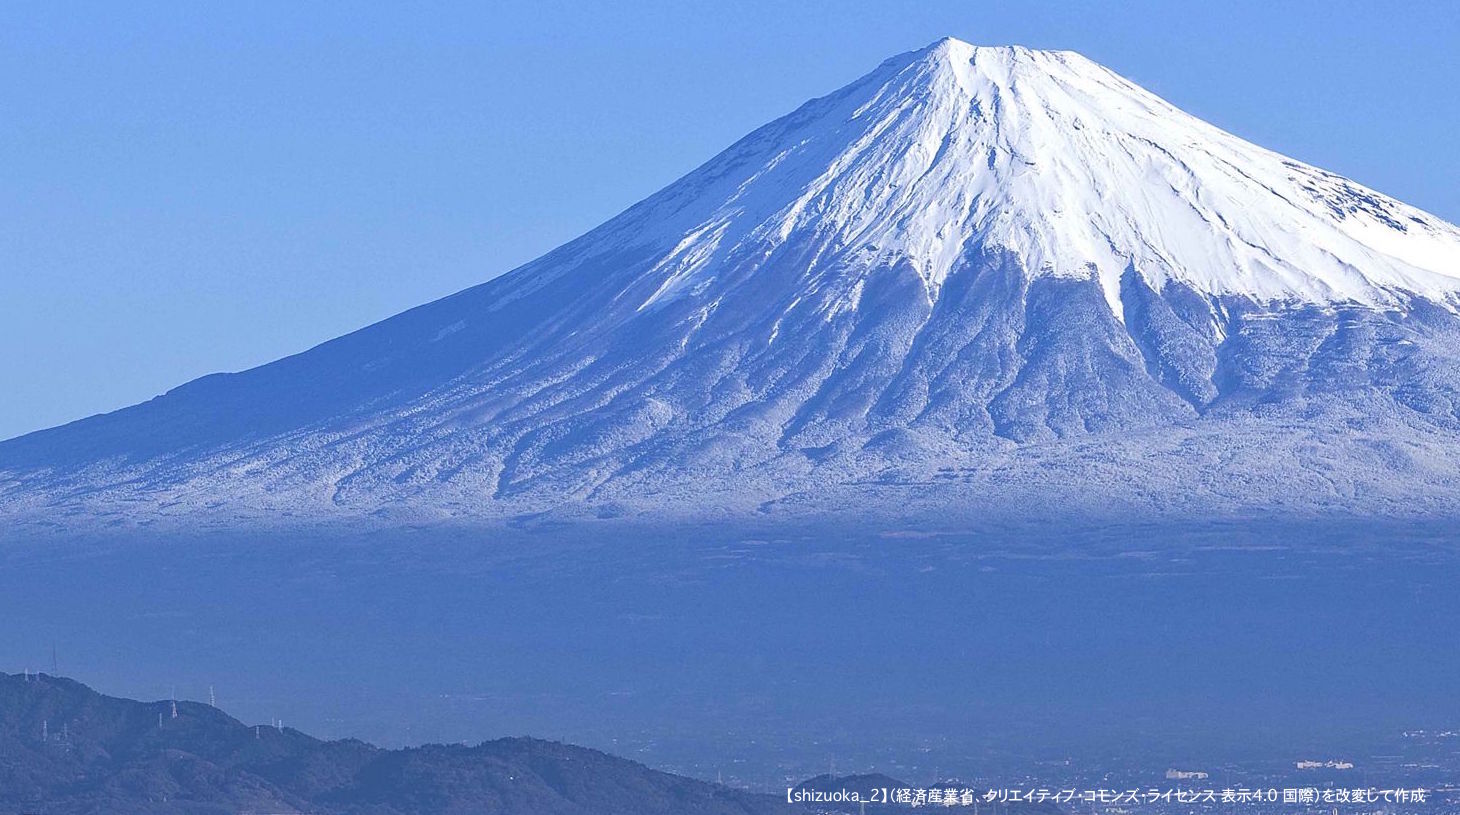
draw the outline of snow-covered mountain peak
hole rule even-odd
[[[1333,174],[1263,149],[1190,116],[1133,83],[1073,52],[975,46],[950,38],[887,61],[862,79],[763,128],[621,219],[618,226],[643,238],[641,217],[649,214],[667,251],[648,274],[655,282],[638,307],[713,287],[704,270],[723,276],[727,259],[775,258],[779,246],[811,244],[803,283],[856,288],[857,270],[904,263],[917,270],[934,300],[948,275],[972,252],[1003,249],[1018,257],[1030,274],[1098,278],[1118,316],[1120,278],[1131,269],[1158,290],[1173,279],[1209,295],[1239,295],[1261,302],[1355,303],[1394,308],[1414,294],[1453,306],[1460,283],[1460,229]]]
[[[227,519],[344,514],[428,518],[528,515],[574,501],[609,512],[674,507],[700,517],[711,494],[731,512],[787,506],[870,506],[899,517],[907,500],[945,509],[1137,506],[1245,513],[1251,507],[1367,508],[1377,512],[1458,511],[1460,412],[1460,229],[1355,183],[1253,145],[1197,119],[1078,54],[943,41],[888,60],[860,79],[757,130],[702,166],[592,231],[511,273],[249,372],[201,378],[142,405],[0,443],[0,519],[94,518],[100,523],[219,510]]]
[[[1017,79],[1027,79],[1064,71],[1089,74],[1110,74],[1103,67],[1074,51],[1033,49],[1018,45],[979,46],[951,37],[945,37],[921,49],[894,57],[883,64],[920,63],[926,67],[946,67],[970,88],[978,82],[991,83],[1007,86]]]

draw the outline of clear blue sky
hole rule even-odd
[[[253,366],[495,276],[573,237],[684,173],[754,127],[855,78],[889,56],[949,34],[976,43],[1078,49],[1197,115],[1256,142],[1338,172],[1453,221],[1460,221],[1460,8],[1457,2],[1236,2],[761,2],[525,2],[385,4],[37,2],[0,7],[0,438],[138,402],[203,373]]]

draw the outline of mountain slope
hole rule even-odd
[[[863,482],[931,482],[951,506],[1082,496],[1103,502],[1235,510],[1274,505],[1273,484],[1301,484],[1283,498],[1309,510],[1449,512],[1457,469],[1446,454],[1460,424],[1460,229],[1354,183],[1246,143],[1190,116],[1077,54],[943,42],[889,60],[865,77],[754,132],[700,168],[584,236],[504,276],[265,367],[197,380],[143,405],[0,443],[0,492],[12,517],[51,520],[62,514],[126,522],[158,514],[248,516],[397,513],[414,517],[502,516],[572,504],[634,510],[750,509],[789,497],[809,505],[854,495]]]

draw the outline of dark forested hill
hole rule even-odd
[[[473,746],[435,746],[389,751],[357,741],[321,741],[292,729],[248,726],[207,705],[190,702],[141,702],[104,696],[72,680],[46,675],[0,675],[0,812],[69,813],[366,813],[376,815],[415,813],[510,813],[514,815],[679,815],[750,815],[792,812],[777,796],[748,793],[655,770],[590,749],[527,738],[502,739]]]
[[[863,811],[858,804],[788,804],[780,795],[749,792],[659,771],[591,749],[531,738],[504,738],[475,745],[433,745],[397,750],[382,749],[357,740],[323,741],[289,728],[245,725],[216,708],[195,702],[141,702],[102,695],[75,681],[47,674],[0,674],[0,813],[127,815],[131,813],[174,815],[237,815],[244,813],[336,815],[687,815],[849,815]],[[806,790],[858,790],[907,787],[903,781],[877,776],[815,777],[798,786]],[[1011,815],[1060,815],[1053,805],[1015,805],[1006,808]],[[872,805],[866,813],[905,812],[903,805]]]

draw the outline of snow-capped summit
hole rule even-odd
[[[827,265],[853,256],[868,265],[905,262],[916,268],[933,297],[972,243],[1016,253],[1033,275],[1096,276],[1116,314],[1121,313],[1120,278],[1131,267],[1157,290],[1173,279],[1207,295],[1239,295],[1261,301],[1353,302],[1392,307],[1414,293],[1447,303],[1460,288],[1460,229],[1334,175],[1249,144],[1193,117],[1077,53],[976,46],[946,38],[926,48],[888,61],[868,76],[768,127],[695,175],[728,181],[694,186],[695,202],[671,222],[679,241],[654,271],[665,279],[650,301],[693,286],[721,260],[804,239],[821,249],[805,273],[814,278]]]
[[[34,518],[213,513],[492,516],[571,503],[649,508],[757,507],[790,497],[813,506],[844,499],[869,507],[895,483],[944,509],[1054,500],[1216,510],[1278,504],[1394,512],[1460,509],[1460,464],[1449,452],[1460,436],[1460,229],[1345,179],[1257,147],[1194,118],[1078,54],[944,41],[888,60],[864,77],[755,131],[709,162],[589,233],[504,276],[261,368],[193,381],[143,405],[0,443],[0,513]]]

